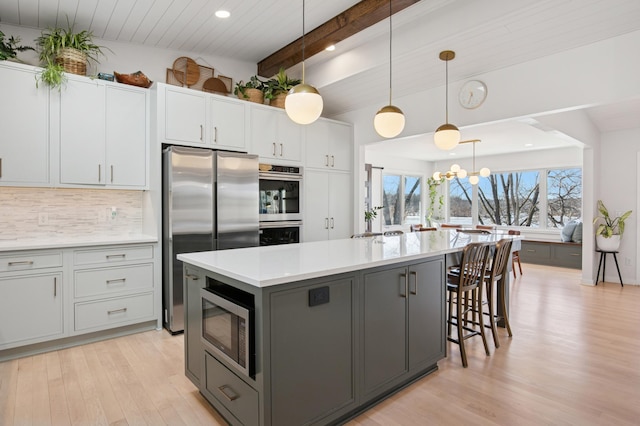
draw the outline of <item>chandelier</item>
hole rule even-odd
[[[490,174],[490,169],[485,167],[482,168],[478,171],[476,171],[475,156],[475,144],[481,142],[480,138],[470,140],[460,141],[459,144],[473,143],[472,164],[472,171],[468,172],[457,164],[453,164],[448,171],[444,172],[444,173],[436,171],[433,175],[433,179],[438,180],[444,178],[451,181],[454,178],[463,179],[467,177],[469,178],[469,184],[475,185],[479,183],[479,177],[488,177]]]

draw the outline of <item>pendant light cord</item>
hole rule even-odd
[[[446,77],[445,78],[445,109],[446,117],[445,121],[448,125],[448,66],[449,60],[448,58],[445,62]]]
[[[302,28],[302,33],[303,31],[302,38],[302,84],[306,83],[305,82],[305,0],[303,0],[303,7]]]
[[[390,68],[389,75],[389,105],[392,105],[392,0],[389,0],[389,57],[390,62],[389,67]]]

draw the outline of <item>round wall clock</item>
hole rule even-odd
[[[461,86],[458,97],[461,106],[468,109],[473,109],[478,107],[485,101],[487,94],[487,87],[482,81],[476,80],[469,80]]]

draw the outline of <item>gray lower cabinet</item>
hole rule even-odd
[[[569,242],[549,242],[541,241],[523,240],[520,252],[520,258],[522,262],[552,266],[580,269],[582,268],[582,244]]]
[[[444,262],[441,258],[403,267],[398,267],[364,274],[363,299],[364,320],[363,325],[363,361],[364,367],[363,388],[365,397],[371,397],[384,392],[397,385],[407,373],[419,371],[433,365],[444,356]]]
[[[270,297],[271,386],[272,425],[300,425],[312,423],[342,409],[355,401],[353,377],[354,320],[353,315],[353,279],[346,278],[307,287],[274,293]],[[319,298],[321,302],[313,302]]]
[[[186,306],[191,309],[185,309],[184,345],[185,353],[185,373],[195,384],[200,385],[201,372],[204,358],[204,353],[201,343],[202,326],[201,321],[201,301],[200,290],[205,287],[206,283],[205,277],[201,270],[185,264],[184,273],[185,284],[184,289],[185,293],[184,298]]]

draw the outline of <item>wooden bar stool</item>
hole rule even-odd
[[[482,289],[485,278],[490,252],[490,245],[481,243],[470,243],[463,249],[462,260],[458,273],[451,272],[447,274],[448,315],[447,324],[447,340],[459,345],[460,349],[463,367],[467,367],[468,365],[464,341],[474,336],[481,335],[486,355],[490,355],[485,333],[483,315],[480,315],[477,323],[478,327],[474,327],[475,322],[468,319],[469,313],[473,313],[473,306],[480,306],[482,302]],[[455,324],[457,331],[456,339],[452,335],[452,328]],[[456,305],[455,315],[453,308],[454,301]]]
[[[450,229],[462,228],[462,225],[458,224],[450,224],[442,223],[444,224],[440,224],[440,228],[452,228]]]
[[[520,274],[521,275],[523,274],[519,255],[519,251],[514,251],[512,254],[512,267],[514,278],[515,280],[516,276],[516,271],[515,267],[516,263],[517,262]],[[508,230],[508,235],[519,235],[522,233],[518,230]]]
[[[512,245],[512,240],[508,239],[502,239],[496,244],[490,268],[490,272],[485,278],[486,292],[488,312],[482,311],[483,315],[489,316],[489,323],[487,326],[491,328],[496,349],[500,346],[499,340],[497,334],[497,323],[503,319],[510,338],[512,334],[508,317],[506,302],[506,291],[509,257]],[[499,315],[496,310],[496,298],[501,302],[500,311]]]

